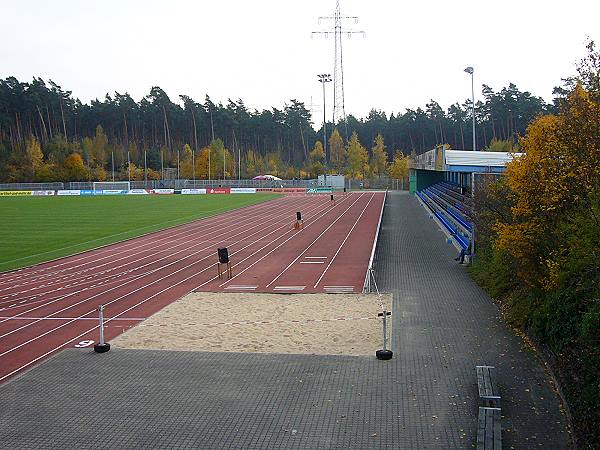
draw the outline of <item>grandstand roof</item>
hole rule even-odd
[[[522,153],[494,152],[480,151],[471,151],[445,150],[445,164],[448,166],[464,166],[493,167],[503,167],[514,158],[522,155]]]

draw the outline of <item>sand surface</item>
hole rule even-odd
[[[380,297],[374,294],[294,294],[288,295],[252,293],[203,293],[190,294],[169,305],[143,322],[111,341],[115,347],[141,349],[158,349],[227,352],[291,353],[300,354],[363,355],[373,355],[376,349],[382,348],[382,324],[377,315],[381,310],[381,302],[388,311],[391,307],[391,294],[386,294]]]

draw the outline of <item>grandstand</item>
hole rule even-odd
[[[457,248],[474,253],[475,241],[475,229],[472,219],[473,215],[474,197],[478,177],[482,175],[494,175],[499,176],[505,171],[507,163],[520,156],[520,153],[445,150],[442,146],[424,153],[412,159],[410,170],[410,190],[432,214],[438,224],[452,239]]]

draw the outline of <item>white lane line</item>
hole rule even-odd
[[[250,265],[241,271],[237,273],[234,277],[218,286],[219,287],[223,286],[252,267],[258,263],[292,239],[300,234],[298,233],[294,233],[287,239],[274,248]],[[309,223],[301,232],[308,228],[331,211],[331,210],[326,207],[319,210],[324,212]],[[278,239],[274,239],[268,244],[262,247],[258,250],[242,260],[233,266],[234,268],[236,267],[249,258],[262,250],[272,243]],[[195,291],[199,289],[217,278],[216,276],[211,279],[194,288],[192,291]],[[285,237],[285,234],[279,237],[281,238]]]
[[[54,275],[84,266],[90,264],[94,264],[94,267],[86,270],[93,270],[98,267],[97,263],[102,260],[149,246],[154,245],[158,242],[168,240],[170,240],[164,244],[169,245],[171,239],[181,235],[184,237],[190,237],[190,231],[193,231],[192,235],[200,234],[207,229],[213,229],[215,225],[225,221],[229,221],[240,213],[245,208],[251,211],[251,215],[256,212],[269,211],[272,209],[272,205],[267,205],[272,202],[266,202],[230,210],[233,214],[226,213],[221,216],[211,216],[195,220],[179,226],[175,233],[171,233],[169,229],[161,230],[165,235],[157,239],[151,239],[151,242],[144,244],[143,242],[148,238],[148,234],[132,238],[129,242],[125,241],[121,241],[121,251],[115,253],[110,251],[91,255],[88,253],[99,248],[79,253],[82,257],[69,261],[43,268],[42,269],[25,273],[25,275],[31,277],[26,281],[30,283]],[[82,261],[86,261],[87,258],[93,258],[92,260],[60,270],[48,272],[59,267]],[[19,273],[17,277],[8,279],[1,279],[0,285],[8,284],[12,281],[22,278]],[[29,268],[23,268],[11,273],[23,271]],[[141,250],[133,255],[135,255],[148,250]],[[97,258],[106,252],[106,257]],[[114,260],[108,262],[99,266],[112,263]],[[64,257],[53,261],[57,261],[69,257]],[[35,275],[41,275],[37,278],[33,277]],[[127,248],[132,244],[133,248]],[[129,253],[127,257],[133,256]],[[239,220],[235,225],[239,225]],[[201,220],[205,222],[198,223]]]
[[[39,360],[85,335],[97,329],[98,325],[80,334],[74,338],[62,344],[24,364],[8,374],[0,377],[1,381],[29,366]],[[105,322],[106,323],[124,314],[168,290],[190,279],[207,270],[217,264],[213,264],[204,269],[170,286],[137,303],[121,312]],[[6,354],[65,326],[73,322],[70,321],[25,342],[1,354],[0,357]],[[273,233],[277,230],[282,228],[287,227],[287,223],[266,235],[258,239],[256,242]],[[261,248],[234,266],[241,264],[241,262],[257,253]],[[121,298],[117,298],[105,304],[106,306],[119,300]],[[96,311],[95,309],[80,316],[80,318]],[[275,239],[276,240],[284,236],[291,231],[287,232]],[[205,283],[203,285],[217,278],[216,276]],[[241,249],[231,254],[240,253]],[[325,215],[329,211],[325,211],[321,216]],[[327,208],[320,208],[321,212]],[[319,210],[318,206],[314,209]]]
[[[202,273],[215,266],[216,262],[180,281],[165,288],[148,298],[139,302],[121,313],[114,316],[117,317],[164,292]],[[28,340],[0,354],[0,357],[28,344],[75,321],[76,320],[71,320],[44,333]],[[105,307],[132,294],[158,282],[168,277],[188,268],[188,265],[180,269],[139,288],[136,289],[113,300],[104,304]],[[287,228],[287,220],[283,219],[275,223],[286,222],[284,224],[264,236],[259,237],[255,242],[262,240],[266,237],[283,228]],[[94,297],[91,297],[69,306],[50,315],[57,314],[81,303],[85,302]],[[4,334],[0,338],[32,325],[37,322],[33,322]],[[97,310],[94,309],[79,316],[80,318],[93,313]],[[235,267],[245,260],[261,250],[263,249],[261,248],[234,266]],[[253,244],[248,244],[248,245],[231,254],[233,255],[239,252]],[[288,230],[282,235],[276,238],[275,240],[279,239],[292,231]],[[217,278],[217,276],[215,276],[203,284],[203,285]],[[25,368],[28,364],[21,366]],[[321,210],[325,210],[327,208],[321,208]],[[208,258],[208,256],[202,259],[202,260]],[[313,209],[320,209],[318,207]],[[326,211],[323,215],[327,213]],[[95,326],[92,330],[96,328]]]
[[[257,289],[258,286],[229,286],[225,289],[238,290],[253,290]]]
[[[274,283],[278,279],[299,259],[309,250],[311,246],[321,238],[337,221],[341,219],[344,215],[358,200],[362,198],[363,194],[360,194],[351,204],[347,209],[343,212],[324,230],[294,259],[291,263],[270,282],[266,287],[268,287]]]
[[[95,317],[88,318],[86,317],[26,317],[15,317],[5,316],[7,317],[0,317],[4,319],[25,320],[34,320],[38,321],[49,320],[87,320],[98,321],[99,319]],[[147,319],[141,318],[119,318],[113,320],[134,321],[142,321]],[[105,320],[109,319],[107,316]]]
[[[292,291],[290,290],[296,291],[300,291],[304,290],[306,286],[276,286],[272,289],[278,291]]]
[[[301,261],[300,264],[324,264],[324,261]]]
[[[86,301],[107,293],[125,285],[141,279],[158,271],[180,262],[197,254],[209,249],[211,247],[205,247],[191,254],[165,265],[140,275],[138,277],[114,287],[98,293],[79,302],[62,309],[57,312],[61,312],[72,307],[80,304]],[[70,293],[38,306],[19,313],[18,315],[23,315],[56,302],[90,289],[91,288],[85,288],[80,290]],[[241,235],[261,225],[257,225],[248,229],[245,229],[229,237],[230,238]],[[157,260],[152,261],[137,268],[139,269],[158,262],[168,257],[164,257]],[[179,270],[157,280],[157,282],[188,267],[187,266]],[[207,259],[211,256],[208,255],[194,262],[196,264]],[[243,238],[247,238],[261,232],[261,229]],[[280,226],[266,236],[284,227]],[[26,327],[24,326],[7,334],[17,331]],[[284,219],[274,222],[274,225],[283,221]],[[139,289],[130,292],[130,294],[138,291]],[[237,244],[239,242],[233,242],[231,245]],[[0,319],[0,323],[4,322],[4,320]],[[6,334],[4,335],[0,335],[0,338],[4,337]],[[192,248],[198,246],[198,244],[191,247]],[[182,251],[174,253],[174,255],[179,253]],[[153,282],[148,285],[154,284]]]
[[[360,220],[366,210],[370,204],[375,195],[376,194],[372,194],[371,198],[369,200],[361,213],[357,219],[340,245],[338,249],[321,275],[313,287],[316,288],[330,267],[341,250],[354,229]]]
[[[305,256],[306,259],[326,259],[329,257],[325,256]]]
[[[59,278],[52,280],[52,284],[56,284],[74,276],[85,272],[94,271],[92,278],[107,272],[113,271],[118,268],[137,263],[142,260],[155,256],[153,253],[143,257],[136,261],[132,261],[119,266],[115,266],[103,272],[96,272],[100,267],[116,263],[117,262],[148,251],[149,250],[145,249],[132,253],[131,252],[157,243],[161,241],[168,241],[159,245],[171,245],[170,238],[183,234],[189,244],[191,238],[206,236],[206,229],[199,227],[191,234],[186,230],[154,240],[153,242],[117,252],[96,260],[73,266],[58,271],[48,272],[38,278],[30,279],[25,283],[8,287],[0,290],[11,289],[17,287],[26,286],[38,282],[42,279],[64,272],[94,263],[93,267],[75,272],[70,272]],[[245,225],[253,223],[253,217],[246,220],[239,220],[233,225],[232,230],[239,229],[240,225]],[[98,264],[98,261],[105,259],[110,258],[123,253],[127,253],[126,256],[116,259],[111,259],[103,264]],[[213,237],[218,237],[224,235],[223,231],[232,231],[219,228],[213,232],[220,233]],[[28,290],[36,290],[49,285],[38,285]],[[265,206],[257,211],[260,212],[264,209],[266,212],[272,209]],[[206,225],[212,230],[215,224]],[[179,247],[184,244],[176,244],[173,248]],[[197,244],[203,244],[206,241],[202,241]],[[68,264],[64,263],[55,267]],[[272,216],[275,217],[280,215],[278,214]],[[212,234],[209,230],[208,235]],[[271,218],[270,214],[267,218]],[[22,293],[28,291],[20,291]]]

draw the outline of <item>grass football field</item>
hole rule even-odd
[[[119,196],[86,196],[16,197],[0,198],[0,272],[14,269],[58,258],[184,223],[197,219],[222,213],[226,211],[258,203],[278,197],[274,194],[237,194],[233,195],[141,195]]]

